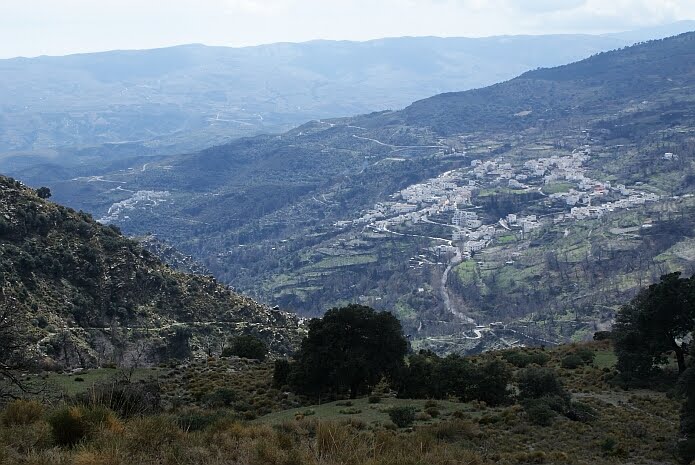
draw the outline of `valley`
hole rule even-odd
[[[198,45],[0,61],[0,224],[0,465],[274,465],[695,464],[695,46],[695,31],[661,39],[670,31],[692,30],[693,22],[682,22],[624,33],[460,38],[406,37],[355,42],[326,40],[235,48]],[[432,11],[457,11],[465,17],[488,11],[494,24],[508,17],[521,25],[542,19],[562,31],[565,16],[578,25],[587,18],[620,23],[590,2],[472,2],[407,2],[425,22]],[[218,13],[226,30],[241,33],[229,13],[235,11],[263,31],[279,18],[293,30],[294,7],[309,4],[240,2],[190,2],[196,13]],[[665,11],[663,19],[634,24],[661,24],[666,17],[685,18],[675,2],[633,2],[634,17]],[[108,2],[67,6],[71,20],[90,8],[118,27]],[[342,5],[322,2],[311,22],[328,25]],[[178,16],[185,1],[156,9],[157,21]],[[370,2],[369,19],[357,11],[367,32],[380,3]],[[125,2],[117,2],[131,20],[146,19]],[[7,9],[11,14],[32,11],[18,4]]]
[[[347,118],[315,120],[282,134],[246,138],[186,155],[124,158],[119,166],[83,165],[81,175],[42,177],[40,166],[17,173],[34,185],[48,184],[58,201],[92,213],[103,222],[117,224],[129,234],[144,236],[152,234],[192,257],[221,281],[267,304],[312,318],[331,308],[354,302],[396,312],[415,347],[445,352],[474,352],[519,345],[553,344],[585,339],[598,329],[609,327],[618,305],[644,284],[669,271],[693,269],[693,257],[686,253],[694,235],[692,185],[694,116],[692,112],[691,47],[692,33],[601,55],[567,66],[532,71],[510,81],[478,90],[440,95],[417,102],[401,111],[386,111]]]
[[[555,344],[588,338],[596,330],[609,327],[618,305],[643,285],[670,271],[693,269],[693,258],[687,251],[694,235],[692,186],[693,158],[692,67],[683,66],[691,57],[692,33],[600,55],[571,65],[529,72],[515,79],[483,89],[435,96],[415,103],[401,111],[386,111],[348,118],[314,120],[283,134],[247,138],[184,155],[124,160],[119,168],[79,176],[42,178],[37,168],[18,173],[31,184],[48,184],[58,201],[95,214],[102,222],[118,224],[130,235],[153,234],[196,259],[220,280],[261,301],[306,316],[320,316],[326,309],[354,302],[396,312],[415,347],[445,352],[474,352],[519,345]]]

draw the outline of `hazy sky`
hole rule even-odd
[[[315,39],[340,39],[361,40],[391,36],[419,35],[458,36],[480,36],[504,34],[526,34],[618,31],[695,18],[695,0],[0,0],[0,57],[51,55],[117,49],[149,48],[189,43],[238,46],[285,41],[305,41]]]

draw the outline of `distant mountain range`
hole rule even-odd
[[[182,153],[220,144],[240,136],[282,132],[308,120],[402,108],[413,101],[440,93],[482,87],[503,81],[530,69],[560,65],[647,39],[658,38],[695,29],[695,22],[682,22],[659,28],[604,35],[507,36],[474,39],[425,37],[383,39],[366,42],[320,41],[296,44],[284,43],[244,48],[211,47],[195,45],[140,51],[118,51],[57,57],[20,58],[0,60],[0,167],[3,171],[29,166],[46,156],[64,165],[79,165],[95,154],[105,154],[108,159],[127,156]]]

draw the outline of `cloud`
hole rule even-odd
[[[294,0],[225,0],[228,13],[246,13],[256,15],[275,15],[285,12],[291,8],[295,2]]]
[[[150,48],[192,42],[236,46],[287,41],[295,42],[316,39],[364,40],[381,37],[410,35],[461,36],[481,36],[523,34],[613,32],[695,18],[695,0],[346,0],[145,0],[0,0],[0,57],[23,55],[60,54],[121,48]]]
[[[524,0],[523,2],[517,1],[513,1],[507,2],[514,5],[517,10],[533,13],[543,13],[561,11],[572,10],[582,6],[586,3],[587,0]]]

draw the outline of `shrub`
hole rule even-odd
[[[550,395],[556,395],[566,399],[568,396],[556,374],[553,370],[546,368],[538,368],[532,367],[527,368],[519,373],[518,380],[520,395],[521,399],[532,399]]]
[[[570,354],[562,358],[561,363],[562,368],[569,369],[575,369],[585,364],[584,360],[580,356],[576,354]]]
[[[552,423],[556,413],[548,404],[545,400],[539,399],[534,399],[524,402],[524,409],[530,422],[533,424],[540,426],[550,426]]]
[[[596,418],[597,414],[595,410],[590,406],[586,404],[579,402],[571,402],[567,411],[565,414],[566,417],[573,421],[588,422]],[[637,433],[636,436],[640,436]]]
[[[225,349],[222,353],[223,357],[235,356],[249,359],[264,360],[268,351],[267,347],[263,341],[254,336],[247,335],[243,335],[234,338],[231,343],[231,346]]]
[[[181,413],[176,416],[175,421],[179,428],[184,431],[201,431],[225,417],[225,412],[214,412],[193,410],[187,412]]]
[[[399,407],[392,407],[388,412],[389,416],[391,420],[397,427],[402,428],[411,426],[415,420],[416,407],[410,406],[401,406]]]
[[[237,398],[236,392],[229,388],[220,388],[215,391],[204,396],[203,400],[208,407],[228,407],[232,405]]]
[[[336,403],[336,406],[346,406],[348,407],[353,406],[353,402],[351,401],[341,401]]]
[[[595,358],[595,352],[587,348],[581,348],[577,350],[576,355],[580,357],[586,365],[587,364],[592,364]]]
[[[107,424],[115,422],[112,411],[100,406],[90,407],[66,406],[55,411],[48,417],[48,422],[51,427],[54,438],[59,445],[68,446],[73,446],[92,435],[101,428]]]
[[[65,446],[72,446],[83,440],[88,435],[88,428],[78,407],[64,407],[56,411],[49,417],[48,422],[50,424],[56,443]]]
[[[377,395],[371,395],[370,397],[369,395],[368,402],[370,404],[377,404],[381,402],[381,397]]]
[[[273,381],[273,385],[278,388],[279,388],[288,384],[288,381],[291,370],[291,365],[289,361],[285,359],[279,359],[274,361]]]
[[[44,411],[43,407],[39,402],[30,400],[16,400],[7,405],[2,418],[2,422],[5,426],[28,425],[40,420]]]
[[[437,418],[440,414],[440,412],[438,408],[434,407],[429,407],[425,409],[425,412],[433,418]]]
[[[424,405],[426,409],[427,408],[434,408],[439,406],[438,402],[434,400],[427,400]]]
[[[146,414],[152,414],[161,411],[161,399],[159,386],[154,383],[132,383],[124,381],[120,382],[106,383],[96,385],[84,394],[78,395],[78,402],[88,406],[100,406],[112,410],[123,417],[129,417]]]

